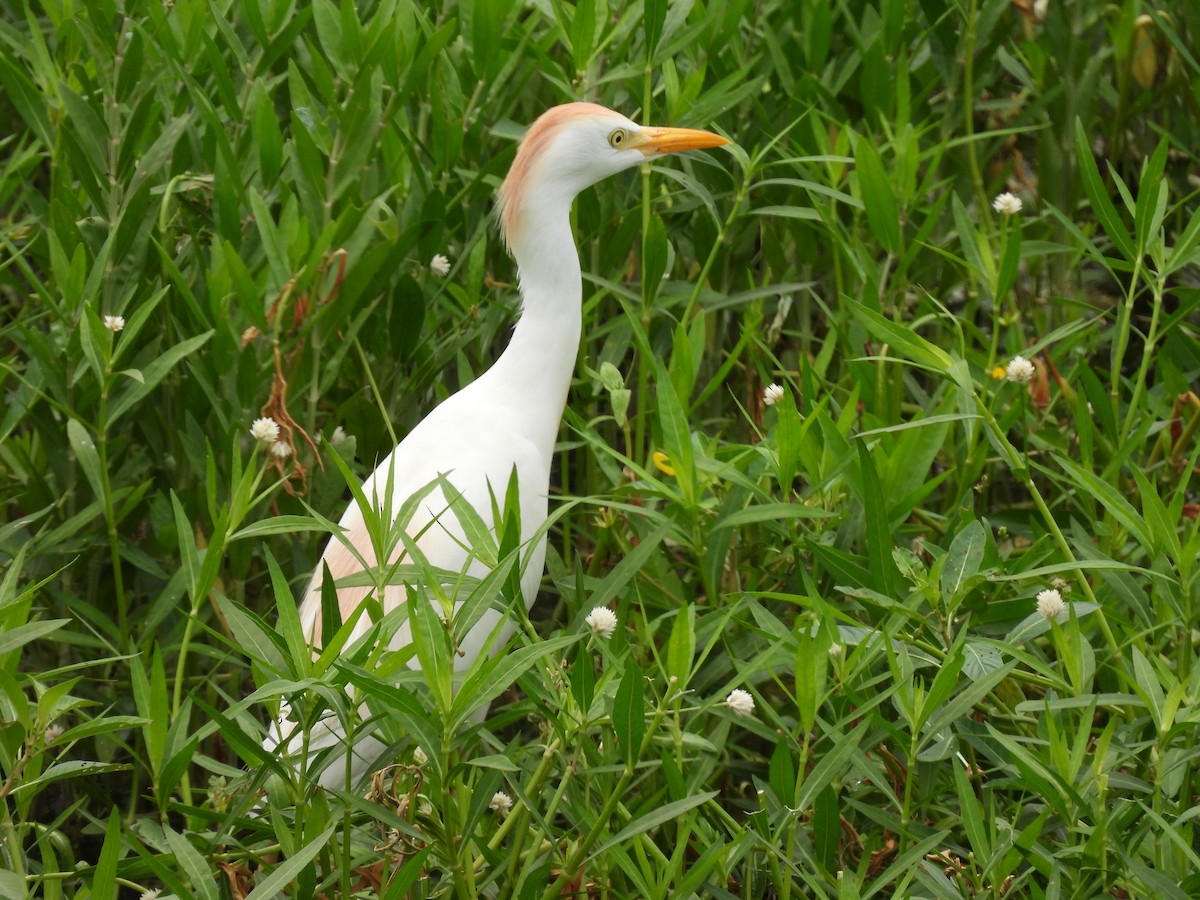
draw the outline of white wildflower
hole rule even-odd
[[[997,196],[992,204],[995,211],[1000,214],[1007,216],[1015,215],[1021,211],[1023,204],[1020,198],[1010,192],[1004,192]]]
[[[1048,12],[1049,0],[1034,0],[1032,10],[1034,15],[1038,22],[1043,22]]]
[[[592,610],[585,619],[585,623],[597,637],[608,640],[614,634],[618,624],[616,614],[606,607],[597,607]]]
[[[765,405],[769,407],[774,405],[783,399],[784,394],[784,390],[782,386],[776,383],[772,383],[765,388],[763,394],[763,401]]]
[[[837,643],[832,643],[828,649],[828,653],[829,657],[836,660],[841,658],[844,654],[845,650],[844,645]]]
[[[282,441],[277,441],[272,445],[271,450],[272,455],[281,460],[286,459],[291,456],[293,449],[291,445]]]
[[[338,446],[345,442],[348,438],[348,436],[341,425],[338,425],[334,430],[328,441],[334,446]]]
[[[733,689],[724,702],[727,706],[735,715],[743,717],[752,717],[755,705],[753,696],[748,692],[742,689]]]
[[[49,746],[60,738],[64,732],[64,727],[56,721],[48,725],[44,733],[44,743]]]
[[[1055,589],[1048,589],[1037,593],[1037,611],[1048,620],[1054,620],[1066,608],[1059,591]]]
[[[104,327],[111,332],[119,332],[123,330],[125,326],[125,320],[122,316],[106,315],[103,318]]]
[[[489,804],[489,808],[501,818],[506,817],[513,807],[513,801],[510,795],[503,791],[499,791],[494,794]]]
[[[267,417],[262,417],[254,421],[250,429],[251,435],[259,442],[265,444],[273,444],[278,440],[280,432],[280,428],[277,422],[273,418]]]
[[[143,892],[140,896],[141,900],[156,900],[161,894],[161,889],[156,888],[154,889],[149,889]]]
[[[1008,380],[1021,384],[1029,383],[1032,379],[1035,373],[1035,368],[1031,361],[1019,355],[1013,358],[1008,364],[1006,368],[1006,376]]]
[[[429,264],[429,268],[432,274],[440,278],[446,277],[450,271],[450,262],[447,257],[441,254],[436,254],[431,260]]]

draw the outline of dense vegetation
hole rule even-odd
[[[252,896],[755,897],[1185,897],[1200,890],[1197,509],[1199,302],[1200,7],[1023,0],[788,0],[355,2],[22,0],[0,17],[0,830],[0,894],[6,897]],[[584,340],[561,439],[543,595],[505,652],[456,686],[442,664],[416,675],[374,646],[398,622],[378,621],[368,642],[311,656],[292,610],[324,539],[361,476],[436,403],[495,359],[515,318],[514,272],[489,215],[521,128],[548,105],[594,99],[646,122],[716,128],[737,143],[605,182],[578,199],[575,222],[586,275]],[[330,708],[358,728],[347,685],[396,743],[397,766],[370,784],[328,795],[260,748],[281,697],[311,718]],[[474,587],[477,603],[508,602],[520,553],[507,532],[479,538],[499,577]],[[284,459],[259,449],[248,430],[264,414],[283,424]],[[420,605],[427,662],[448,639],[432,607]],[[610,640],[584,623],[602,605],[618,618]]]

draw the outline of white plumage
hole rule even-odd
[[[572,103],[550,109],[529,128],[498,196],[501,232],[517,263],[523,310],[507,349],[486,373],[439,405],[403,439],[363,485],[365,497],[379,503],[391,482],[390,512],[394,515],[410,497],[443,475],[493,530],[492,495],[502,501],[514,467],[518,478],[522,542],[529,546],[547,517],[549,479],[554,446],[576,357],[581,332],[582,278],[569,218],[573,198],[587,186],[658,154],[725,144],[725,138],[703,131],[640,127],[622,115],[591,103]],[[469,559],[465,531],[437,487],[421,503],[407,529],[430,564],[437,568],[482,577],[488,570],[478,559]],[[361,510],[352,502],[339,522],[344,534],[330,540],[299,607],[304,634],[316,648],[322,645],[319,576],[326,564],[337,582],[363,569],[346,544],[351,543],[370,565],[376,565]],[[480,653],[502,615],[490,609],[462,640],[454,668],[465,670]],[[527,608],[532,604],[544,569],[545,536],[530,545],[520,585]],[[367,733],[354,736],[352,770],[355,783],[376,764],[385,746]],[[302,743],[285,705],[263,745],[269,750],[281,748],[294,757]],[[308,736],[310,755],[347,741],[332,714],[315,725]],[[320,766],[319,781],[327,787],[345,786],[345,753],[331,753]],[[349,617],[372,588],[340,587],[337,594],[343,620]],[[404,586],[388,586],[382,603],[385,613],[406,601]],[[405,646],[412,636],[406,622],[392,640],[392,650]],[[503,646],[515,626],[508,621],[493,649]],[[355,638],[371,625],[365,616],[358,621]],[[391,561],[403,555],[402,544]]]

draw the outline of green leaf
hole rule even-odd
[[[122,816],[120,810],[114,807],[111,811],[99,857],[94,872],[91,887],[91,896],[99,898],[114,898],[118,896],[117,879],[117,865],[123,854]]]
[[[958,676],[964,664],[961,641],[953,647],[938,667],[937,672],[925,695],[921,713],[921,726],[927,721],[933,712],[940,708],[952,694],[958,683]],[[929,734],[922,736],[927,738],[938,729],[929,728]]]
[[[998,271],[993,296],[997,302],[1001,302],[1011,289],[1017,278],[1021,256],[1022,236],[1022,226],[1018,217],[1014,216],[1009,219],[1010,225],[1006,237]]]
[[[272,276],[274,290],[281,290],[291,277],[291,268],[285,238],[281,235],[273,216],[258,191],[250,190],[248,195],[255,222]],[[264,308],[268,305],[261,296],[258,301]]]
[[[648,61],[652,61],[660,39],[662,35],[667,12],[668,0],[647,0],[643,4],[643,31]]]
[[[824,699],[829,662],[828,653],[830,642],[820,631],[814,632],[812,628],[805,627],[799,630],[797,645],[794,657],[794,672],[797,712],[805,733],[810,733],[814,726],[821,704]]]
[[[326,561],[322,558],[321,565],[322,575],[320,589],[322,646],[329,646],[332,636],[337,634],[343,624],[339,599],[335,580]]]
[[[855,144],[855,164],[860,190],[871,230],[884,249],[893,254],[901,250],[901,238],[898,206],[895,195],[879,154],[868,137],[858,135]]]
[[[778,465],[777,478],[780,490],[786,496],[792,496],[793,482],[800,463],[806,427],[797,407],[794,394],[789,387],[785,387],[782,398],[775,404],[776,414],[776,424],[775,439],[778,456]],[[803,517],[798,509],[811,509],[796,504],[797,510],[795,517]],[[784,504],[768,504],[776,508]],[[754,509],[740,511],[749,513]]]
[[[1145,655],[1135,645],[1131,649],[1133,662],[1133,671],[1137,692],[1141,697],[1152,717],[1158,730],[1163,731],[1164,718],[1163,713],[1165,698],[1159,676]]]
[[[1134,228],[1139,249],[1144,250],[1149,245],[1162,223],[1162,212],[1165,208],[1169,186],[1162,180],[1168,156],[1169,138],[1163,137],[1159,142],[1153,154],[1144,164],[1139,185],[1134,218]]]
[[[1003,665],[1003,657],[1000,651],[995,647],[979,641],[968,640],[963,649],[964,664],[962,670],[965,675],[973,681],[977,681]]]
[[[71,619],[50,619],[27,623],[0,633],[0,656],[23,646],[30,642],[47,636],[72,621]]]
[[[954,600],[961,599],[960,594],[971,578],[977,574],[983,559],[986,542],[986,535],[982,523],[976,519],[967,524],[955,537],[945,558],[940,577],[940,590],[944,602],[949,603]]]
[[[251,110],[252,116],[252,133],[258,149],[260,176],[264,185],[268,187],[276,183],[280,174],[283,158],[283,139],[276,111],[269,95],[263,86],[263,81],[256,81],[252,90]]]
[[[841,817],[837,792],[832,785],[828,785],[818,793],[814,800],[813,809],[812,826],[814,850],[819,861],[828,873],[835,874],[837,869],[837,853],[841,840]]]
[[[286,578],[270,551],[266,549],[265,554],[271,581],[277,615],[277,631],[281,633],[288,649],[291,663],[290,670],[304,678],[312,669],[312,649],[303,631],[296,602]]]
[[[1165,553],[1177,562],[1181,562],[1183,553],[1178,534],[1167,508],[1154,484],[1137,468],[1132,468],[1132,474],[1138,487],[1143,518],[1152,541],[1151,548],[1155,554]]]
[[[514,681],[539,661],[583,639],[583,632],[555,637],[490,658],[484,657],[477,660],[454,699],[450,715],[454,727],[458,727],[469,720],[473,713],[484,707],[511,686]]]
[[[325,525],[309,516],[297,515],[280,515],[252,523],[238,530],[227,538],[227,543],[248,538],[260,538],[266,536],[280,534],[293,534],[303,532],[318,532],[329,533]]]
[[[949,373],[954,361],[952,357],[939,347],[919,335],[908,327],[900,325],[886,318],[878,312],[869,308],[861,303],[851,302],[849,307],[853,315],[871,332],[873,336],[899,351],[905,358],[922,367],[940,373]]]
[[[990,868],[991,849],[982,806],[979,801],[963,767],[956,764],[953,766],[960,817],[972,851],[984,869]]]
[[[656,296],[667,268],[669,255],[668,240],[663,222],[657,214],[651,214],[649,226],[643,235],[642,244],[642,294],[644,306],[649,307]]]
[[[374,702],[373,707],[391,719],[402,732],[410,735],[435,765],[439,765],[441,739],[427,711],[413,694],[400,687],[385,683],[370,673],[339,661],[336,666],[339,671],[345,673],[349,683],[362,691],[363,695]]]
[[[1113,516],[1144,547],[1152,547],[1154,542],[1143,518],[1133,506],[1111,485],[1090,471],[1086,470],[1067,457],[1055,454],[1055,459],[1079,489],[1098,500]]]
[[[27,792],[35,796],[46,785],[55,781],[67,779],[85,779],[112,772],[129,770],[131,766],[124,764],[106,763],[84,760],[68,760],[51,766],[37,778],[22,782],[13,792],[14,796]]]
[[[820,214],[815,208],[790,205],[771,205],[750,209],[748,212],[754,215],[780,217],[808,221],[823,221]]]
[[[433,601],[419,588],[410,592],[406,601],[408,609],[413,643],[424,680],[438,704],[438,709],[443,718],[449,717],[453,702],[453,682],[452,653],[448,627],[435,610]]]
[[[88,720],[67,730],[59,737],[55,743],[60,744],[66,744],[103,734],[108,734],[118,731],[124,731],[131,728],[143,727],[150,724],[150,720],[137,716],[105,716]]]
[[[1014,661],[1008,663],[966,686],[960,692],[947,702],[940,704],[928,721],[927,729],[930,734],[935,733],[966,714],[991,691],[1004,680],[1016,665]]]
[[[217,600],[237,646],[247,656],[279,673],[289,673],[291,670],[286,661],[283,649],[283,640],[256,615],[235,601],[218,593]]]
[[[74,418],[68,418],[66,425],[68,440],[73,452],[81,467],[95,497],[102,501],[105,497],[99,454],[92,435],[84,425]]]
[[[627,771],[632,771],[639,758],[645,727],[644,691],[643,676],[632,656],[627,656],[624,661],[624,671],[615,696],[612,714],[612,721],[620,748],[625,758]]]
[[[672,692],[685,690],[689,680],[696,646],[695,623],[695,605],[686,603],[675,615],[668,644],[667,661],[667,675],[677,681]]]
[[[141,382],[135,381],[127,387],[111,405],[108,423],[110,425],[149,394],[181,360],[195,352],[209,340],[214,332],[210,330],[186,339],[167,350],[142,370],[143,378]]]
[[[1093,210],[1111,240],[1126,260],[1135,260],[1137,254],[1128,230],[1120,220],[1105,188],[1093,157],[1092,144],[1085,131],[1081,120],[1077,118],[1075,124],[1075,159]]]
[[[718,795],[719,791],[711,791],[665,804],[640,817],[632,822],[610,839],[602,844],[593,851],[589,858],[595,858],[601,853],[626,841],[630,838],[649,831],[660,825],[674,821],[688,811],[704,804]]]
[[[571,669],[570,682],[571,692],[582,714],[586,716],[590,710],[595,690],[595,673],[593,660],[590,654],[586,652],[579,652]]]
[[[319,40],[326,57],[340,75],[346,74],[348,69],[338,8],[328,0],[316,0],[313,5],[313,18]]]
[[[89,104],[64,83],[59,83],[59,93],[69,118],[74,127],[65,132],[77,140],[86,154],[93,173],[98,175],[107,171],[107,133],[101,118]]]
[[[689,507],[694,505],[696,492],[694,455],[689,424],[687,418],[683,399],[679,397],[668,372],[660,359],[655,358],[657,411],[664,446],[685,504]]]
[[[608,605],[639,572],[672,528],[672,523],[664,522],[640,540],[637,546],[627,554],[620,561],[593,592],[589,598],[589,602],[592,608]]]
[[[0,55],[0,83],[3,87],[6,96],[48,153],[54,151],[54,132],[47,109],[51,108],[46,95],[28,78],[23,69],[15,64],[11,51]]]
[[[866,541],[873,582],[871,586],[886,597],[897,598],[896,578],[898,574],[892,552],[894,544],[887,514],[887,501],[871,453],[865,441],[856,441],[861,474],[861,500],[866,522]]]
[[[576,0],[571,30],[571,49],[577,71],[585,71],[591,58],[597,25],[597,7],[596,0]]]
[[[164,825],[163,829],[177,864],[187,876],[197,897],[203,900],[217,900],[219,893],[217,889],[217,882],[204,858],[185,836],[178,833],[168,825]]]
[[[167,734],[170,721],[169,703],[164,664],[159,646],[156,642],[150,662],[151,667],[149,677],[142,667],[142,659],[136,658],[130,660],[130,667],[135,705],[138,712],[145,720],[142,730],[146,746],[146,753],[152,772],[160,773],[166,750]]]
[[[10,870],[0,870],[0,899],[5,900],[24,900],[31,895],[25,881],[19,874]],[[39,841],[38,845],[41,850],[44,870],[49,871],[57,870],[57,865],[53,855],[53,846],[47,841]],[[55,879],[47,881],[44,888],[46,900],[50,900],[51,896],[62,896]],[[0,66],[3,62],[3,57],[0,57]],[[51,893],[58,890],[57,894]]]
[[[804,780],[798,794],[797,810],[806,810],[821,791],[832,785],[835,779],[841,779],[852,757],[861,752],[860,746],[873,720],[865,717],[851,733],[835,736],[833,748],[824,754],[810,772],[803,776]]]
[[[327,845],[335,832],[342,825],[339,818],[334,824],[290,856],[287,860],[275,867],[271,874],[258,883],[253,891],[247,896],[245,900],[270,900],[288,887]]]

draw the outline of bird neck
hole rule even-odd
[[[526,433],[543,450],[548,461],[552,453],[578,352],[582,319],[582,285],[580,263],[570,224],[570,203],[557,207],[527,211],[519,238],[512,245],[519,276],[522,311],[509,344],[488,375]]]

